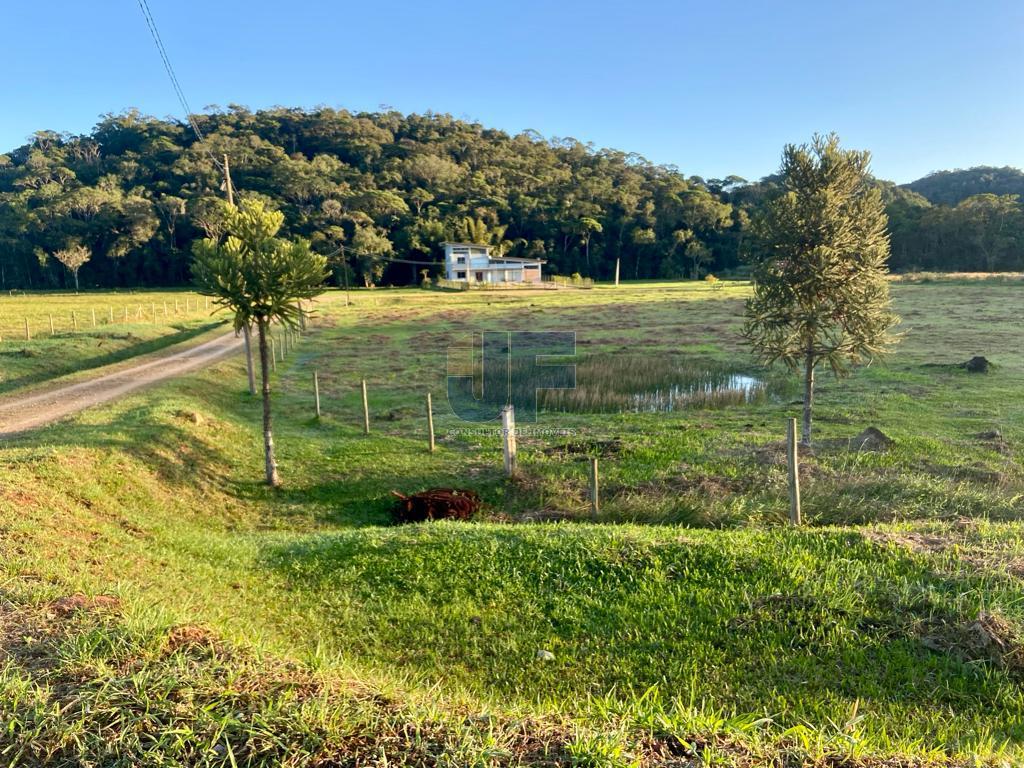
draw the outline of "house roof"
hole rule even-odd
[[[489,250],[492,246],[484,244],[476,243],[459,242],[449,241],[444,241],[439,244],[442,246],[446,246],[450,245],[455,246],[460,246],[475,247],[484,248]]]

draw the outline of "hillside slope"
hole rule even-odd
[[[1024,425],[1012,403],[1024,384],[1024,362],[1002,307],[1018,284],[896,286],[897,308],[917,325],[895,362],[822,387],[819,453],[806,457],[807,529],[785,527],[785,476],[775,458],[787,403],[774,400],[660,413],[569,412],[546,415],[540,425],[572,433],[523,435],[520,480],[502,478],[498,438],[438,409],[439,450],[426,451],[422,399],[427,387],[441,396],[448,346],[477,325],[579,328],[583,356],[629,347],[634,361],[684,347],[692,357],[745,366],[735,331],[744,288],[651,284],[610,290],[518,294],[357,291],[353,306],[325,304],[313,330],[275,375],[277,438],[285,487],[276,493],[260,484],[259,404],[246,395],[242,362],[238,359],[11,442],[0,448],[1,647],[8,660],[0,676],[1,750],[35,766],[48,754],[84,762],[272,766],[287,752],[295,765],[687,765],[697,756],[714,765],[893,765],[959,765],[970,757],[1019,759],[1024,738],[1021,649],[1021,469],[1014,456]],[[388,526],[389,491],[464,484],[484,496],[486,511],[476,522]],[[850,452],[837,446],[867,423],[880,424],[896,441],[888,451]],[[605,493],[601,520],[588,518],[584,456],[599,455]],[[976,378],[951,365],[980,338],[1000,373]],[[952,314],[930,329],[919,309],[967,295],[971,327]],[[370,380],[372,432],[362,435],[358,381]],[[325,417],[312,415],[310,377],[319,370]],[[648,332],[622,329],[624,312]]]
[[[969,197],[979,194],[1012,195],[1024,195],[1024,170],[1007,166],[1001,167],[979,166],[973,168],[948,171],[938,171],[903,186],[927,198],[932,204],[954,206]]]

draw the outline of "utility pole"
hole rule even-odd
[[[230,174],[229,158],[227,154],[224,154],[224,168],[225,184],[228,204],[234,207],[234,194]]]
[[[347,308],[350,304],[348,276],[348,258],[343,245],[341,249],[342,255],[342,266],[345,294],[345,304]]]
[[[250,395],[256,395],[256,387],[254,370],[253,349],[253,345],[251,341],[251,329],[247,322],[243,329],[247,368],[247,375]],[[229,156],[225,153],[223,166],[227,199],[229,206],[234,206],[234,193],[230,173]]]

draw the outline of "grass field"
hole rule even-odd
[[[503,478],[499,435],[456,419],[444,401],[447,352],[482,330],[576,330],[581,372],[590,357],[668,358],[759,375],[738,337],[746,285],[661,284],[515,294],[377,290],[325,296],[311,330],[275,376],[276,437],[285,487],[272,493],[260,484],[259,403],[245,394],[244,363],[239,359],[10,442],[0,451],[0,644],[9,656],[0,673],[0,752],[19,765],[53,760],[152,765],[332,764],[427,765],[737,765],[998,763],[1024,760],[1024,539],[1021,535],[1024,360],[1018,329],[1024,282],[971,280],[898,283],[893,289],[905,336],[892,358],[841,381],[822,377],[814,454],[804,457],[805,529],[787,527],[783,420],[799,411],[780,371],[768,374],[774,395],[754,402],[656,412],[543,412],[533,433],[520,438],[520,477]],[[487,504],[478,521],[387,526],[392,495],[436,486],[472,487]],[[603,478],[601,519],[591,519],[586,495],[588,458],[599,455]],[[894,441],[886,450],[849,451],[848,440],[872,425]],[[439,450],[427,452],[424,396],[434,393]],[[362,435],[359,380],[369,385],[373,432]],[[997,366],[988,374],[969,374],[957,365],[982,354]],[[319,371],[324,417],[312,417],[312,370]]]
[[[78,371],[91,369],[150,352],[190,339],[223,323],[225,314],[209,304],[207,298],[188,291],[167,290],[163,291],[85,292],[78,294],[49,292],[0,296],[0,392],[6,392]]]

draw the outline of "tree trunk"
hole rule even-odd
[[[813,401],[814,377],[814,370],[815,364],[813,352],[807,351],[805,361],[805,386],[803,406],[802,431],[802,437],[801,441],[802,445],[809,448],[811,444],[812,409]]]
[[[270,398],[271,394],[269,371],[269,352],[267,340],[268,329],[266,318],[259,318],[258,326],[260,362],[262,385],[263,420],[266,483],[274,488],[280,484],[274,450],[272,431],[271,402]]]
[[[74,278],[75,286],[75,291],[77,295],[79,292],[79,283],[78,272],[76,269],[73,274]]]

